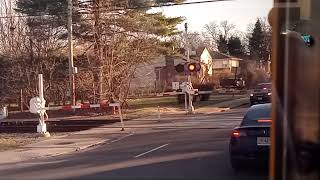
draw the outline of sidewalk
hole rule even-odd
[[[74,133],[68,135],[51,137],[45,140],[32,144],[21,147],[15,150],[5,151],[0,153],[0,164],[13,163],[37,158],[54,156],[71,153],[77,151],[92,147],[101,144],[115,141],[119,138],[123,138],[132,134],[132,129],[126,127],[125,131],[121,131],[121,129],[117,123],[115,123],[114,127],[103,127],[91,129]]]
[[[81,150],[101,144],[106,143],[111,143],[130,136],[135,132],[147,128],[154,123],[157,123],[157,116],[159,115],[153,112],[148,115],[141,118],[136,119],[131,122],[129,121],[125,122],[125,131],[121,131],[120,123],[118,122],[113,124],[105,125],[95,128],[78,132],[72,133],[68,135],[52,137],[42,141],[36,143],[21,147],[15,150],[5,151],[0,153],[0,164],[13,163],[33,159],[44,157],[47,157],[70,153]],[[190,116],[195,116],[195,118],[197,114],[210,114],[218,112],[225,111],[231,108],[237,107],[248,103],[248,98],[241,98],[216,104],[214,107],[204,107],[196,109],[196,114]],[[184,111],[176,112],[170,112],[161,112],[161,120],[169,119],[168,118],[172,120],[172,115],[177,117],[181,117],[186,116]]]

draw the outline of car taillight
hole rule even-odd
[[[273,121],[270,119],[260,119],[258,120],[257,121],[257,122],[262,123],[271,123]]]
[[[233,130],[232,133],[232,137],[238,138],[242,136],[246,136],[246,133],[242,131],[238,130]]]

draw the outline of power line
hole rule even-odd
[[[204,1],[189,2],[181,3],[174,3],[170,4],[156,5],[151,6],[139,7],[134,7],[131,8],[129,7],[125,9],[139,9],[154,8],[168,7],[173,6],[189,5],[199,4],[208,3],[223,1],[233,1],[231,0],[206,0]]]
[[[130,10],[147,9],[153,8],[170,7],[174,6],[191,5],[200,4],[209,3],[225,1],[233,1],[231,0],[207,0],[203,1],[190,2],[180,3],[175,3],[169,4],[157,5],[145,6],[133,7],[117,8],[110,10],[113,11]],[[40,15],[23,15],[5,16],[0,16],[0,19],[19,18],[24,17],[37,17],[50,16],[54,16],[50,14],[42,14]],[[87,13],[82,12],[84,13],[79,13],[82,14],[91,14],[86,12]],[[87,1],[85,2],[89,2],[91,1]]]

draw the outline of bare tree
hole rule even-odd
[[[231,23],[230,24],[227,20],[223,20],[225,21],[220,22],[220,33],[218,34],[222,34],[226,39],[230,37],[228,36],[230,36],[232,31],[235,29],[235,25]]]
[[[189,32],[188,35],[188,44],[192,50],[194,50],[198,49],[198,48],[203,46],[205,42],[204,43],[204,38],[202,36],[199,32],[193,31],[195,32]],[[173,42],[174,42],[175,48],[184,48],[186,44],[185,40],[186,40],[185,34],[182,34],[181,32],[181,34],[174,36],[169,40]]]
[[[220,29],[219,25],[215,22],[217,21],[214,21],[210,22],[211,23],[205,25],[204,28],[206,32],[213,41],[216,41],[217,40],[219,35]]]
[[[84,39],[84,43],[80,46],[87,46],[85,54],[90,58],[88,62],[88,69],[96,69],[93,73],[94,80],[98,80],[99,88],[100,100],[104,97],[110,100],[121,99],[125,99],[127,90],[136,68],[143,63],[147,63],[157,56],[161,45],[160,34],[164,37],[168,36],[168,30],[174,32],[174,25],[172,30],[159,26],[157,18],[164,20],[162,15],[158,13],[154,14],[145,14],[138,11],[126,10],[114,10],[114,6],[130,6],[131,1],[122,1],[120,2],[112,0],[105,1],[99,0],[95,0],[88,3],[87,9],[90,13],[82,16],[84,26],[93,28],[88,28],[79,35]],[[99,71],[98,75],[94,74]],[[144,20],[149,18],[149,21]]]
[[[93,101],[99,94],[101,99],[125,99],[134,71],[142,64],[147,63],[156,57],[160,51],[167,50],[162,45],[162,38],[176,34],[176,24],[182,21],[181,18],[167,18],[161,13],[150,14],[139,10],[114,10],[118,8],[128,7],[132,4],[148,3],[142,0],[140,2],[124,0],[92,0],[90,1],[81,1],[80,5],[74,6],[76,19],[73,26],[75,41],[75,66],[79,67],[79,72],[76,76],[77,95],[83,102],[88,100]],[[18,0],[16,11],[17,15],[24,14],[28,17],[10,18],[12,12],[9,12],[10,6],[0,6],[1,12],[9,18],[0,18],[0,59],[1,63],[0,80],[4,82],[0,88],[8,92],[1,91],[1,100],[8,99],[16,101],[22,89],[26,105],[29,98],[37,95],[37,78],[39,73],[44,74],[45,86],[45,95],[48,102],[65,103],[68,95],[68,66],[65,35],[66,31],[64,14],[67,11],[63,1],[45,1],[40,4],[36,0],[23,1]],[[81,8],[84,13],[78,12],[76,8]],[[55,6],[65,7],[61,10]],[[40,16],[27,16],[36,14]],[[53,13],[48,15],[42,13]]]
[[[217,43],[216,43],[219,37],[219,26],[216,21],[214,21],[210,22],[211,23],[205,25],[204,28],[204,33],[203,31],[202,35],[206,41],[209,46],[208,48],[211,49],[217,49]],[[210,48],[211,47],[213,48]]]
[[[205,40],[203,41],[207,44],[213,46],[210,48],[209,46],[209,49],[217,50],[219,46],[220,47],[225,45],[220,43],[225,43],[229,37],[230,36],[234,33],[235,25],[231,23],[226,20],[225,20],[218,23],[215,21],[210,22],[210,23],[205,25],[204,27],[204,31],[202,34]]]
[[[37,95],[37,78],[39,73],[43,73],[45,77],[46,89],[46,97],[51,100],[58,90],[66,86],[57,86],[56,82],[61,82],[61,79],[56,79],[56,76],[63,74],[61,67],[57,68],[62,62],[64,60],[62,50],[65,45],[59,38],[60,30],[53,27],[53,25],[48,24],[44,25],[40,22],[44,19],[31,17],[12,17],[13,14],[8,13],[4,15],[9,18],[0,18],[0,40],[2,45],[0,48],[0,56],[3,55],[3,63],[5,63],[5,67],[1,72],[0,76],[4,81],[3,90],[8,92],[2,94],[2,98],[6,103],[15,101],[19,99],[27,106],[29,98]],[[61,92],[66,92],[65,89]],[[21,98],[21,92],[23,96]]]

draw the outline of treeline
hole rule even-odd
[[[77,99],[82,101],[119,100],[125,99],[128,93],[130,82],[133,77],[135,69],[140,65],[148,62],[159,55],[172,53],[172,41],[163,40],[180,33],[175,26],[185,20],[181,17],[169,18],[161,13],[146,13],[150,8],[136,8],[173,3],[180,3],[184,0],[138,0],[134,1],[126,0],[91,0],[87,1],[73,0],[73,10],[74,61],[79,73],[76,76],[76,93]],[[0,19],[0,101],[2,105],[10,103],[18,103],[22,102],[27,106],[30,98],[37,95],[38,74],[43,73],[45,82],[45,96],[47,101],[57,104],[66,104],[70,100],[67,37],[67,0],[57,0],[53,1],[43,0],[17,0],[15,4],[10,4],[11,0],[2,2],[0,10],[3,15]]]

